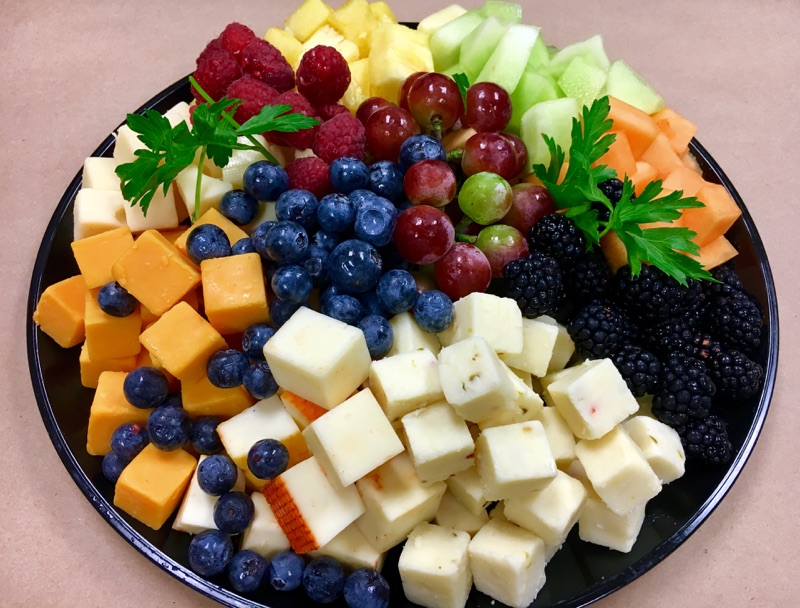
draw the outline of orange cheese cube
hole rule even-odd
[[[150,444],[144,448],[122,472],[115,488],[114,505],[151,528],[156,530],[160,529],[177,507],[190,481],[197,463],[195,457],[183,450],[163,451]]]
[[[105,371],[114,371],[127,372],[131,371],[137,367],[137,357],[135,355],[117,358],[94,360],[89,357],[88,350],[85,343],[81,349],[79,359],[81,382],[83,386],[90,388],[97,388],[100,374]]]
[[[77,275],[48,286],[42,294],[33,315],[33,321],[40,329],[62,347],[67,348],[77,345],[85,339],[85,302],[88,291],[84,279],[81,275]]]
[[[112,359],[121,357],[134,356],[142,349],[139,340],[141,328],[141,314],[138,308],[131,314],[125,317],[114,317],[103,312],[97,301],[97,290],[90,290],[87,294],[85,300],[85,318],[86,348],[89,357],[94,360]]]
[[[706,206],[700,208],[686,209],[683,213],[683,224],[698,234],[693,241],[702,247],[710,243],[725,233],[741,215],[741,211],[726,189],[722,185],[709,183],[702,187],[694,196]]]
[[[146,348],[142,348],[136,358],[136,367],[150,366],[154,367],[163,373],[168,380],[170,392],[178,392],[181,387],[181,382],[166,370],[158,359],[149,352]]]
[[[194,418],[202,416],[217,416],[223,418],[233,417],[251,406],[255,401],[243,387],[227,388],[218,388],[212,384],[204,373],[196,379],[186,380],[181,383],[182,400],[184,409]]]
[[[686,197],[695,196],[700,189],[707,183],[699,174],[682,165],[674,168],[664,179],[662,187],[674,191],[681,190]]]
[[[280,395],[280,399],[288,412],[301,429],[305,429],[310,423],[328,412],[328,410],[289,391],[283,391]]]
[[[126,423],[137,423],[145,426],[151,410],[134,407],[126,400],[123,390],[123,384],[128,372],[120,371],[105,371],[100,373],[96,391],[90,409],[87,436],[87,452],[91,455],[99,456],[104,455],[110,451],[110,440],[115,429],[120,425]]]
[[[726,262],[736,256],[738,252],[725,236],[721,236],[702,247],[698,255],[693,257],[698,260],[705,270],[710,270]]]
[[[213,327],[222,334],[242,332],[252,324],[265,322],[269,320],[266,291],[260,255],[256,252],[240,255],[203,260],[201,264],[201,272],[205,311],[206,316]]]
[[[640,160],[648,163],[655,168],[658,173],[659,177],[664,178],[673,170],[677,167],[682,166],[682,162],[680,158],[673,149],[667,138],[663,133],[659,133],[648,148],[642,154]]]
[[[190,227],[183,232],[174,242],[175,247],[185,256],[188,256],[186,248],[186,241],[192,229],[200,225],[207,224],[213,224],[221,228],[228,237],[231,245],[235,244],[237,241],[247,237],[247,233],[224,216],[215,208],[212,207],[207,211]]]
[[[156,230],[147,230],[138,237],[133,245],[113,264],[112,273],[116,280],[155,315],[161,315],[178,302],[200,283],[200,277],[195,267],[183,257],[173,245]]]
[[[71,242],[71,247],[77,263],[88,288],[91,289],[100,287],[114,280],[111,266],[135,243],[130,230],[126,227],[121,227],[112,230]]]
[[[200,289],[193,289],[184,296],[182,300],[189,304],[194,309],[200,311]],[[147,327],[157,320],[160,317],[151,312],[147,307],[140,305],[142,320],[142,327],[143,329]]]
[[[165,369],[180,380],[195,379],[205,373],[205,366],[210,355],[218,350],[225,349],[227,344],[220,334],[196,311],[187,302],[179,302],[140,334],[140,341]]]
[[[675,152],[680,155],[684,154],[688,149],[689,144],[697,131],[698,127],[694,124],[670,108],[665,108],[653,116],[659,129],[666,135]]]
[[[179,226],[180,227],[169,229],[163,229],[158,231],[171,243],[174,244],[177,239],[186,232],[185,227]]]

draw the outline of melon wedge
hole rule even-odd
[[[572,120],[579,117],[580,107],[577,101],[573,98],[561,98],[543,102],[530,107],[521,118],[520,135],[528,150],[529,164],[548,164],[550,160],[550,153],[541,135],[548,134],[567,154],[571,141]]]
[[[429,36],[439,29],[467,12],[467,10],[457,4],[453,4],[433,13],[420,21],[417,27],[417,30]]]
[[[548,68],[551,74],[556,78],[560,78],[571,62],[574,58],[579,56],[589,63],[608,72],[610,62],[605,52],[602,36],[596,35],[586,40],[574,43],[563,48],[555,53],[550,60]]]
[[[693,123],[669,108],[665,108],[653,116],[659,129],[666,135],[675,151],[678,155],[682,155],[687,152],[690,141],[694,136],[697,130],[697,126]]]
[[[560,98],[555,82],[550,77],[526,69],[514,91],[510,96],[512,105],[512,114],[508,128],[512,133],[519,134],[522,116],[531,107],[539,103]]]
[[[610,106],[609,117],[613,122],[613,130],[625,132],[636,160],[640,160],[641,156],[660,132],[655,121],[651,116],[639,109],[619,99],[609,96]]]
[[[475,81],[475,77],[479,74],[509,28],[511,24],[492,15],[487,19],[464,39],[461,45],[459,62],[471,82]]]
[[[684,225],[698,234],[693,241],[702,247],[710,243],[719,237],[724,235],[733,224],[741,215],[741,211],[725,188],[721,185],[709,183],[698,190],[695,197],[704,204],[704,207],[684,210],[682,218]]]
[[[608,70],[607,93],[632,105],[651,115],[661,110],[665,107],[664,99],[626,63],[621,59],[614,62]]]
[[[581,105],[590,106],[593,101],[598,98],[606,82],[607,73],[605,69],[596,66],[582,56],[576,56],[569,64],[564,72],[558,80],[558,84],[565,96],[576,98]]]
[[[509,27],[505,35],[496,47],[476,79],[476,82],[493,82],[510,92],[515,90],[527,65],[532,50],[539,36],[539,27],[515,24]]]
[[[648,163],[656,169],[660,178],[662,179],[671,173],[677,167],[683,166],[680,158],[674,151],[667,138],[663,133],[659,133],[646,150],[641,155],[640,160]]]
[[[623,176],[633,177],[637,172],[637,164],[631,151],[631,148],[626,135],[624,132],[613,132],[616,138],[609,148],[608,152],[599,159],[595,164],[598,165],[606,165],[616,170],[619,179],[623,179]]]
[[[697,173],[682,165],[673,169],[663,180],[663,187],[667,189],[683,191],[684,196],[695,196],[700,189],[708,183]]]
[[[636,173],[629,177],[634,185],[634,190],[637,196],[641,194],[641,193],[648,184],[658,178],[657,172],[652,166],[645,162],[641,161],[636,161]]]
[[[429,41],[430,48],[436,71],[442,71],[457,63],[459,59],[461,44],[466,37],[486,19],[477,11],[471,9],[433,32]]]
[[[700,248],[699,254],[691,257],[695,258],[706,270],[710,270],[726,262],[736,256],[738,253],[734,246],[729,242],[725,236],[721,236]]]
[[[487,0],[479,11],[486,17],[497,17],[504,21],[511,23],[521,23],[522,19],[522,8],[520,4],[499,0]]]

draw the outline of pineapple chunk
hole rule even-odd
[[[418,71],[434,71],[433,60],[425,35],[402,25],[383,23],[372,34],[372,46],[369,57],[370,63],[369,69],[370,95],[383,97],[392,102],[396,102],[400,85],[411,74]]]
[[[297,39],[301,42],[307,41],[319,28],[323,26],[333,11],[331,7],[321,0],[304,0],[303,4],[288,17],[285,23],[288,30],[292,32]]]
[[[417,31],[421,32],[428,36],[441,27],[467,12],[464,8],[456,4],[452,4],[430,15],[418,23]]]
[[[334,28],[329,25],[323,25],[307,40],[303,44],[296,64],[292,65],[296,69],[298,67],[303,55],[309,50],[319,45],[325,45],[335,48],[343,57],[349,63],[357,61],[360,57],[359,50],[356,44],[346,38]]]
[[[380,23],[372,13],[367,0],[348,0],[328,17],[328,23],[342,33],[345,38],[358,46],[360,56],[368,56],[370,48],[370,36]]]
[[[302,48],[302,43],[287,31],[282,29],[273,27],[268,29],[263,38],[277,48],[285,58],[290,65],[294,65],[298,63]]]
[[[397,19],[387,3],[382,0],[372,2],[369,6],[370,10],[375,18],[379,21],[387,23],[397,23]]]
[[[351,82],[343,97],[342,102],[351,112],[355,113],[362,102],[366,99],[370,97],[369,72],[369,62],[368,58],[364,58],[349,64],[351,76]]]

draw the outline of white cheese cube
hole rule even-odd
[[[685,452],[678,433],[672,428],[659,421],[647,416],[636,416],[624,422],[622,426],[642,452],[645,458],[661,481],[663,485],[682,477],[685,470]]]
[[[546,390],[575,435],[584,439],[595,439],[603,436],[632,413],[636,412],[639,406],[616,367],[610,359],[603,359],[591,366],[581,366],[572,374],[565,375],[549,385]]]
[[[506,353],[501,354],[500,358],[508,365],[528,372],[539,377],[546,375],[552,357],[559,331],[557,327],[537,319],[527,319],[522,319],[522,333],[523,347],[521,352],[512,354]]]
[[[131,231],[135,233],[151,229],[159,230],[176,228],[179,222],[172,185],[165,194],[160,186],[157,190],[149,205],[146,216],[141,206],[126,204],[125,208],[126,222]]]
[[[635,412],[634,416],[646,416],[655,419],[652,409],[653,395],[646,395],[636,398],[637,402],[639,405],[639,409]]]
[[[201,178],[201,182],[199,198],[199,208],[198,217],[202,216],[212,207],[218,210],[221,199],[228,192],[232,190],[231,184],[220,179],[204,174]],[[196,196],[198,173],[197,165],[192,165],[180,172],[174,181],[186,208],[189,217],[193,217],[196,204]]]
[[[505,408],[507,403],[515,398],[516,392],[505,366],[487,341],[478,335],[455,343],[442,349],[439,354],[439,375],[445,398],[465,420],[479,422],[495,415]]]
[[[454,311],[453,324],[449,332],[446,332],[448,345],[477,335],[484,338],[497,353],[506,354],[518,354],[522,352],[523,344],[522,327],[522,314],[516,302],[512,299],[481,292],[474,292],[461,298],[454,303]]]
[[[369,372],[369,384],[389,420],[401,418],[408,413],[426,405],[441,400],[444,396],[439,374],[439,365],[435,355],[427,349],[422,349],[390,356],[372,363]]]
[[[564,369],[572,357],[575,351],[575,346],[565,326],[564,326],[548,315],[543,315],[537,318],[541,322],[547,323],[556,327],[558,331],[551,358],[546,373],[550,373]]]
[[[509,366],[509,369],[529,388],[533,390],[538,393],[535,388],[533,383],[533,379],[532,375],[528,372]]]
[[[504,514],[509,520],[537,535],[549,546],[559,546],[577,521],[586,500],[587,493],[583,483],[558,470],[556,477],[546,486],[540,490],[504,500]]]
[[[403,416],[402,421],[408,449],[420,480],[425,483],[445,480],[450,477],[473,466],[475,447],[471,434],[465,422],[448,403],[442,402],[422,408]]]
[[[542,424],[545,430],[551,451],[558,467],[566,467],[569,463],[575,459],[575,439],[573,434],[566,422],[557,409],[558,408],[548,406],[541,409],[537,418]]]
[[[480,514],[474,514],[467,509],[458,499],[453,496],[451,492],[447,491],[442,498],[439,508],[434,517],[434,522],[438,525],[448,529],[463,531],[473,536],[489,521],[489,517],[485,510],[481,510]]]
[[[474,515],[478,515],[486,510],[489,501],[485,498],[483,488],[476,468],[474,466],[446,480],[448,491],[456,498]]]
[[[381,571],[386,555],[374,548],[354,522],[324,546],[319,549],[309,553],[308,557],[312,559],[323,556],[331,557],[340,562],[345,569],[351,571],[363,568],[370,568]]]
[[[543,426],[538,420],[485,429],[476,442],[477,469],[483,485],[486,498],[490,500],[501,500],[543,488],[556,476],[557,468],[549,447]]]
[[[541,397],[537,394],[512,370],[506,366],[507,372],[515,393],[513,399],[501,410],[496,414],[480,422],[478,426],[482,429],[511,424],[537,419],[543,405]]]
[[[169,122],[172,127],[174,127],[181,122],[185,122],[189,128],[191,128],[190,119],[190,107],[188,103],[184,101],[181,101],[165,112],[164,116]]]
[[[285,390],[280,393],[280,398],[286,410],[295,421],[301,430],[306,428],[309,424],[329,411],[322,407]]]
[[[578,522],[579,536],[582,540],[588,542],[626,553],[630,552],[638,536],[645,518],[645,503],[641,503],[625,514],[621,515],[614,512],[595,493],[591,491]]]
[[[493,520],[496,519],[511,523],[505,515],[505,501],[499,501],[493,504],[495,505],[488,512],[489,518]]]
[[[269,202],[260,202],[257,213],[252,222],[242,227],[242,228],[249,236],[254,231],[256,227],[266,221],[277,221],[277,217],[275,209],[276,207],[275,203]]]
[[[248,549],[260,554],[267,559],[271,558],[277,553],[290,549],[290,543],[280,526],[264,496],[261,492],[256,491],[251,494],[254,506],[254,516],[252,522],[242,534],[241,549]]]
[[[243,174],[248,167],[255,162],[261,161],[266,159],[262,153],[256,150],[235,150],[225,167],[222,168],[222,180],[231,185],[232,189],[243,189]]]
[[[411,314],[407,312],[403,312],[391,318],[389,322],[393,330],[393,343],[388,353],[388,356],[415,351],[423,349],[427,349],[435,355],[439,353],[441,346],[435,335],[425,331],[420,328]]]
[[[327,409],[337,406],[353,393],[368,376],[371,360],[363,332],[359,329],[305,307],[300,307],[264,346],[264,355],[276,381],[283,388]]]
[[[322,548],[364,513],[365,508],[355,487],[351,485],[345,488],[337,487],[328,479],[316,458],[311,457],[289,469],[265,486],[264,495],[281,528],[288,539],[294,551],[301,554]]]
[[[545,549],[543,541],[532,533],[512,524],[497,519],[489,522],[477,533],[470,543],[468,549],[472,574],[476,588],[496,600],[513,608],[525,608],[531,604],[545,583]]]
[[[120,178],[116,175],[115,170],[117,166],[117,162],[113,158],[101,157],[87,157],[84,162],[82,174],[82,187],[100,190],[107,190],[120,191]]]
[[[378,551],[386,551],[404,540],[417,523],[428,521],[434,517],[447,485],[442,481],[423,486],[408,455],[405,451],[355,483],[366,509],[365,513],[356,521],[356,525]]]
[[[73,213],[73,239],[77,240],[121,227],[126,226],[125,208],[127,204],[120,191],[106,190],[97,190],[89,188],[82,188],[77,194],[74,202]]]
[[[335,480],[343,486],[348,486],[404,450],[403,446],[370,389],[364,389],[314,421],[302,433],[309,448],[330,479]]]
[[[661,482],[639,449],[624,429],[617,427],[600,439],[579,441],[576,446],[576,456],[580,461],[593,488],[610,509],[619,515],[623,515],[657,495],[661,488]]]
[[[469,564],[468,548],[470,541],[470,536],[464,532],[455,531],[431,524],[421,523],[413,530],[404,546],[399,558],[398,567],[405,595],[409,601],[427,608],[464,608],[472,585],[472,576]]]
[[[198,467],[196,467],[172,525],[173,529],[191,534],[197,534],[205,530],[217,529],[214,519],[214,508],[219,497],[208,494],[200,486],[197,479]],[[245,487],[245,477],[240,469],[237,481],[233,489],[235,491],[243,491]],[[198,464],[202,463],[207,456],[201,454]]]
[[[136,133],[126,124],[121,126],[116,133],[116,139],[113,153],[113,157],[117,165],[134,162],[136,160],[135,151],[147,147],[141,141]]]

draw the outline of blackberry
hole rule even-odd
[[[594,251],[592,252],[585,252],[574,261],[564,273],[565,290],[569,299],[581,302],[604,299],[609,295],[609,286],[612,280],[612,274],[609,267],[601,253]]]
[[[666,356],[674,352],[690,355],[694,353],[693,341],[695,337],[695,330],[686,318],[671,318],[648,327],[642,338],[643,344],[659,355]]]
[[[621,199],[623,190],[623,182],[617,178],[612,178],[599,183],[598,187],[609,200],[614,208]],[[608,221],[610,217],[610,210],[602,203],[594,200],[590,206],[598,212],[598,219],[602,221]],[[635,199],[635,195],[633,195],[631,200]]]
[[[696,356],[705,362],[709,375],[714,382],[720,394],[737,401],[744,400],[756,394],[760,388],[764,373],[762,366],[751,360],[745,355],[736,350],[725,350],[723,346],[707,335],[700,335],[695,338]]]
[[[625,345],[615,354],[611,358],[634,396],[638,397],[653,393],[658,385],[661,369],[661,364],[653,354],[639,347],[631,345]]]
[[[703,320],[703,327],[713,336],[726,346],[747,353],[754,351],[760,345],[763,323],[762,314],[758,305],[746,293],[737,291],[724,296],[720,296],[711,300],[704,313]]]
[[[528,238],[530,249],[550,255],[560,264],[565,266],[570,264],[586,251],[586,243],[582,233],[573,220],[562,214],[552,213],[544,216],[535,224],[530,229]]]
[[[628,331],[628,322],[620,310],[613,305],[602,301],[594,301],[585,306],[568,322],[567,329],[580,355],[591,359],[610,357],[620,351],[627,341]]]
[[[731,458],[733,454],[733,448],[727,432],[727,424],[717,416],[709,416],[705,419],[693,421],[677,429],[688,460],[692,460],[714,465],[726,464]]]
[[[687,301],[686,288],[680,284],[673,278],[654,266],[644,265],[638,275],[632,277],[630,267],[626,265],[620,268],[615,275],[613,288],[617,295],[617,300],[621,308],[633,317],[647,323],[655,323],[683,313]]]
[[[654,396],[652,412],[661,422],[676,427],[686,424],[690,421],[705,418],[708,414],[716,388],[713,382],[706,372],[703,362],[684,355],[675,353],[663,360],[659,386]]]
[[[734,292],[745,290],[739,278],[733,269],[727,265],[717,267],[710,271],[713,278],[720,282],[718,283],[708,281],[704,283],[704,287],[705,293],[708,298],[712,298],[724,295],[729,295]]]
[[[690,322],[697,324],[707,299],[704,289],[704,284],[708,282],[691,278],[687,278],[687,285],[681,292],[681,297],[679,306],[683,316],[691,317]]]
[[[531,318],[556,312],[563,302],[565,297],[562,274],[561,269],[553,258],[535,250],[521,260],[515,260],[506,264],[503,269],[503,275],[506,281],[506,296],[516,301],[524,316]]]

